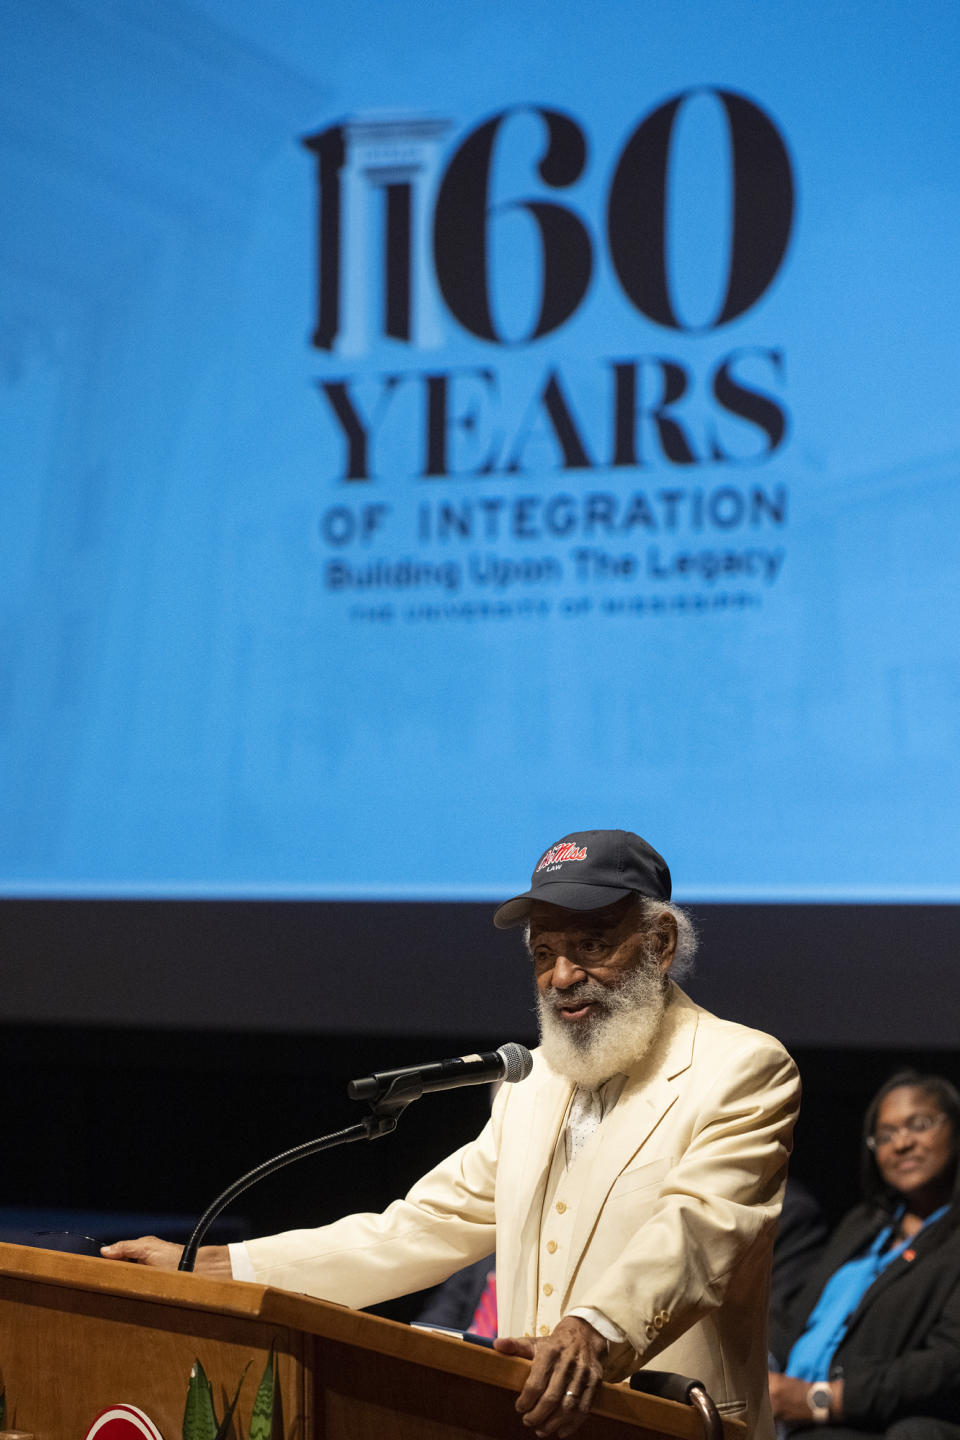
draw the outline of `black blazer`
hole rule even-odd
[[[833,1357],[829,1378],[844,1378],[844,1423],[867,1430],[884,1430],[900,1417],[925,1416],[960,1421],[960,1207],[955,1205],[945,1216],[922,1231],[905,1253],[889,1264],[866,1293],[849,1320],[847,1330]],[[891,1219],[878,1206],[863,1204],[848,1213],[837,1229],[785,1321],[771,1336],[771,1349],[782,1367],[788,1352],[804,1328],[828,1278],[846,1261],[860,1253]]]
[[[788,1176],[774,1241],[770,1293],[770,1330],[787,1323],[797,1299],[824,1250],[827,1239],[827,1229],[819,1204],[811,1193],[800,1181]]]

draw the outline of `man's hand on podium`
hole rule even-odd
[[[101,1247],[101,1255],[108,1259],[119,1260],[167,1270],[176,1270],[183,1250],[183,1246],[152,1236],[129,1240],[125,1240]],[[217,1278],[232,1278],[232,1270],[227,1246],[203,1246],[198,1250],[194,1273]]]
[[[561,1440],[573,1434],[585,1420],[603,1376],[604,1362],[610,1347],[607,1339],[580,1317],[567,1316],[560,1321],[547,1338],[497,1338],[493,1347],[501,1353],[517,1355],[532,1360],[529,1376],[515,1404],[525,1425],[534,1429],[537,1436],[556,1436]]]

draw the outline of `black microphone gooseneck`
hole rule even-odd
[[[398,1115],[405,1106],[406,1101],[396,1112],[389,1114],[371,1114],[358,1124],[297,1146],[261,1164],[241,1177],[219,1195],[204,1212],[190,1236],[181,1255],[178,1271],[193,1271],[198,1250],[209,1227],[229,1204],[258,1181],[296,1161],[339,1145],[365,1139],[374,1139],[387,1134],[396,1128]]]
[[[181,1255],[178,1271],[193,1271],[198,1250],[209,1227],[228,1205],[255,1183],[294,1162],[325,1150],[356,1141],[380,1138],[396,1129],[400,1114],[427,1090],[444,1089],[502,1079],[511,1082],[525,1078],[532,1067],[532,1058],[526,1048],[510,1042],[495,1052],[463,1057],[426,1066],[380,1072],[348,1085],[348,1096],[353,1099],[369,1099],[371,1113],[359,1123],[294,1147],[252,1169],[224,1190],[208,1207],[194,1228]]]

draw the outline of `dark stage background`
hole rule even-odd
[[[376,1068],[425,1061],[534,1036],[529,981],[518,934],[493,931],[489,906],[51,902],[6,902],[0,906],[0,932],[5,974],[0,1050],[3,1058],[3,1164],[0,1168],[0,1212],[29,1207],[77,1212],[123,1214],[194,1216],[234,1177],[276,1152],[355,1121],[358,1109],[345,1098],[346,1080]],[[871,1092],[895,1069],[909,1063],[960,1080],[960,1059],[952,1042],[955,1011],[952,969],[960,938],[960,907],[716,906],[695,907],[703,948],[690,989],[695,999],[722,1014],[771,1030],[787,1042],[800,1066],[806,1091],[793,1165],[833,1219],[856,1198],[859,1121]],[[330,1220],[348,1208],[378,1209],[483,1124],[488,1098],[481,1088],[425,1097],[407,1111],[395,1135],[313,1158],[269,1179],[238,1202],[231,1217],[238,1230],[253,1234]],[[415,1298],[385,1308],[399,1319],[415,1313]]]

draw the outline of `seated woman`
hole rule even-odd
[[[960,1440],[960,1206],[957,1195],[960,1094],[946,1079],[903,1071],[887,1082],[872,1101],[865,1116],[863,1156],[864,1201],[842,1220],[785,1322],[771,1337],[772,1352],[784,1373],[770,1373],[770,1393],[775,1418],[795,1436],[828,1425],[831,1440],[867,1440],[867,1436],[885,1436],[889,1440]]]

